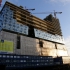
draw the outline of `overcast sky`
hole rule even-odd
[[[25,8],[30,9],[35,8],[35,11],[30,11],[31,13],[42,12],[54,12],[54,10],[57,12],[62,12],[62,14],[57,14],[57,17],[60,21],[61,28],[62,30],[63,36],[65,40],[66,45],[69,49],[70,45],[70,0],[2,0],[2,7],[4,5],[5,1],[7,1],[12,2],[12,3],[17,5],[20,6],[21,4],[24,8],[27,7]],[[50,14],[33,14],[36,16],[42,19],[46,17],[46,16]]]

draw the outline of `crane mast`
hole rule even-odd
[[[54,13],[54,15],[55,19],[56,18],[56,14],[61,14],[63,12],[55,12],[55,9],[53,13]]]

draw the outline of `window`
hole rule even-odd
[[[3,59],[4,58],[7,56],[3,55]]]
[[[6,60],[6,62],[11,62],[8,60]]]
[[[57,50],[57,44],[55,42],[55,47]]]
[[[37,66],[39,65],[38,63]]]
[[[9,55],[7,55],[7,58],[9,58]]]
[[[44,42],[40,41],[39,42],[40,47],[43,47],[43,43]]]
[[[20,62],[23,62],[23,60],[20,60]]]
[[[16,58],[16,56],[13,57]]]
[[[1,55],[0,55],[1,58],[3,56]]]
[[[26,62],[26,60],[22,61],[25,62]]]
[[[13,58],[13,56],[9,56],[12,58]]]
[[[20,49],[20,36],[18,34],[17,39],[17,49]]]
[[[20,56],[17,56],[17,58],[20,58]]]

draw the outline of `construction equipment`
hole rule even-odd
[[[63,12],[55,12],[55,9],[54,12],[44,12],[32,13],[33,14],[50,14],[48,13],[53,14],[54,14],[55,19],[56,18],[56,14],[61,14]]]
[[[32,10],[32,11],[36,9],[25,9],[28,10]]]
[[[32,8],[34,9],[27,9],[25,5],[25,10],[29,11],[32,10],[32,11],[36,9]]]
[[[55,9],[54,12],[53,12],[56,19],[56,14],[61,14],[63,12],[55,12]]]

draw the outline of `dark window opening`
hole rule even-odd
[[[57,46],[55,42],[55,47],[57,50]]]
[[[35,37],[34,28],[33,26],[29,26],[29,32],[28,30],[29,37],[33,37],[34,38]]]
[[[43,47],[43,43],[44,42],[40,41],[39,42],[40,47]]]
[[[17,49],[20,49],[20,36],[18,34],[17,39]]]
[[[1,42],[4,43],[4,40],[1,39]]]

